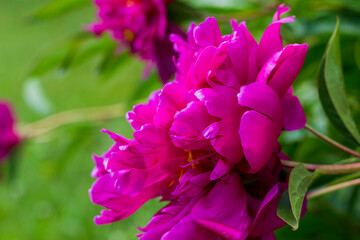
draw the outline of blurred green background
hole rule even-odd
[[[113,104],[123,102],[127,111],[135,103],[144,101],[150,92],[160,87],[155,73],[150,74],[150,80],[144,82],[141,76],[144,67],[136,58],[125,55],[115,64],[108,64],[104,60],[112,52],[114,45],[107,36],[97,40],[87,36],[82,43],[80,31],[94,19],[94,9],[88,0],[80,0],[82,6],[75,10],[65,9],[66,13],[53,16],[40,15],[38,19],[30,17],[50,0],[0,0],[0,99],[10,100],[16,112],[20,126],[64,110]],[[91,204],[87,192],[94,180],[89,175],[94,165],[91,157],[92,153],[100,154],[109,148],[112,142],[106,135],[99,132],[103,127],[131,138],[132,132],[123,116],[122,118],[107,121],[78,123],[65,126],[23,143],[16,154],[1,168],[2,176],[0,183],[0,240],[37,239],[136,239],[137,226],[144,226],[161,205],[154,200],[145,205],[142,209],[124,221],[102,226],[93,225],[92,218],[99,213],[101,207]],[[305,65],[294,86],[295,92],[301,99],[308,117],[308,123],[320,131],[349,146],[354,147],[333,128],[326,118],[319,101],[316,86],[316,78],[321,58],[336,21],[336,15],[340,16],[342,54],[347,92],[355,120],[360,124],[360,2],[356,0],[330,0],[322,1],[297,0],[286,2],[297,17],[294,23],[284,26],[283,35],[286,43],[307,42],[310,46]],[[309,209],[307,215],[301,220],[299,230],[292,232],[289,226],[277,231],[278,239],[360,239],[360,187],[353,187],[312,200],[308,203]],[[180,1],[190,8],[173,8],[170,18],[179,21],[176,11],[182,9],[180,15],[186,18],[182,23],[185,30],[189,21],[194,20],[199,23],[206,16],[215,15],[224,23],[229,19],[246,20],[248,28],[258,40],[271,19],[278,1],[213,1],[205,0],[195,1]],[[284,152],[297,161],[320,163],[334,163],[347,157],[342,153],[303,130],[284,134],[281,140]],[[335,177],[322,177],[314,186],[319,186]],[[221,25],[225,34],[231,30],[228,23]],[[106,52],[99,50],[96,46],[105,46]],[[201,8],[202,14],[196,13]],[[118,56],[110,56],[116,60]]]

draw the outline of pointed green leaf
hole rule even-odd
[[[289,197],[289,193],[287,189],[281,196],[278,203],[277,210],[277,215],[286,222],[286,223],[294,228],[298,225],[298,223],[292,211],[291,205]]]
[[[317,175],[317,173],[308,171],[302,164],[296,167],[291,171],[289,181],[289,186],[288,190],[283,193],[279,201],[278,206],[277,212],[278,216],[291,226],[292,226],[294,230],[297,230],[299,226],[299,222],[303,205],[304,198],[309,187]]]
[[[345,91],[344,80],[341,63],[340,41],[339,34],[339,21],[338,19],[334,32],[330,39],[324,56],[321,65],[320,72],[318,78],[320,99],[324,109],[328,117],[335,127],[351,141],[360,146],[360,135],[356,125],[352,117]]]

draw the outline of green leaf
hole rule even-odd
[[[115,48],[110,48],[109,50],[104,52],[102,61],[101,62],[98,67],[99,74],[100,74],[102,79],[105,80],[109,79],[118,69],[126,63],[130,56],[128,52],[125,51],[121,53],[120,54],[116,53],[116,46],[113,47]]]
[[[289,225],[295,228],[298,224],[298,223],[292,211],[288,190],[286,190],[281,196],[278,203],[277,210],[277,215],[282,219]]]
[[[297,230],[299,226],[299,222],[301,214],[304,199],[309,187],[318,174],[315,172],[310,172],[301,164],[296,167],[291,171],[289,181],[289,186],[288,191],[285,191],[280,198],[277,211],[278,216],[291,226],[292,226],[294,230]]]
[[[360,146],[360,135],[352,117],[345,91],[344,80],[341,63],[340,41],[339,34],[339,20],[338,20],[334,31],[328,43],[321,65],[319,76],[318,75],[319,93],[320,99],[324,109],[328,117],[335,127],[352,142]]]
[[[22,156],[21,155],[22,147],[22,143],[20,143],[12,149],[11,150],[8,157],[7,164],[8,165],[7,170],[8,168],[7,174],[7,178],[9,182],[14,180],[16,179],[20,161]]]
[[[92,51],[93,46],[87,46],[86,44],[92,40],[93,40],[93,35],[88,33],[81,32],[76,34],[68,40],[57,45],[46,51],[46,54],[40,57],[34,64],[31,68],[28,74],[30,76],[39,76],[43,75],[52,70],[59,69],[64,72],[69,69],[72,65],[77,64],[84,62],[95,55]],[[101,41],[101,46],[106,50]],[[95,49],[99,52],[99,47]]]
[[[44,6],[35,12],[30,18],[32,20],[42,20],[51,19],[68,13],[73,10],[79,9],[87,6],[91,6],[91,0],[54,0]]]

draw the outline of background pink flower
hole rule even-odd
[[[91,31],[98,35],[109,30],[115,40],[119,41],[122,45],[130,48],[131,52],[139,54],[141,58],[155,64],[158,69],[160,78],[164,83],[167,82],[176,70],[172,59],[175,54],[173,50],[172,45],[168,39],[170,33],[175,33],[183,35],[182,30],[175,25],[168,22],[166,10],[166,5],[172,1],[166,0],[94,0],[98,10],[98,14],[99,20],[90,26]]]
[[[0,162],[4,160],[8,155],[13,148],[18,144],[20,140],[14,128],[15,120],[12,110],[9,104],[6,102],[1,101],[0,104]]]

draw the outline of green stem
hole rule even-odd
[[[330,175],[335,174],[342,174],[358,172],[360,171],[360,162],[348,164],[330,165],[313,164],[309,164],[297,162],[286,160],[281,160],[281,162],[284,167],[293,168],[301,164],[307,169],[313,171],[317,170],[320,174]]]
[[[311,132],[318,137],[323,140],[327,142],[337,148],[345,152],[358,158],[360,158],[360,153],[357,152],[351,149],[350,149],[343,145],[337,142],[322,134],[318,132],[314,129],[308,125],[305,125],[305,129],[306,129]]]
[[[19,132],[22,139],[26,139],[33,138],[46,133],[57,128],[67,124],[82,122],[91,121],[100,121],[112,119],[120,117],[124,115],[124,104],[118,104],[114,105],[101,107],[96,107],[70,110],[58,113],[30,124],[20,127]]]
[[[342,189],[352,186],[360,185],[360,178],[359,178],[357,179],[356,179],[338,184],[331,186],[327,187],[312,191],[313,192],[308,193],[307,198],[310,199],[315,198],[324,194],[325,194]]]

